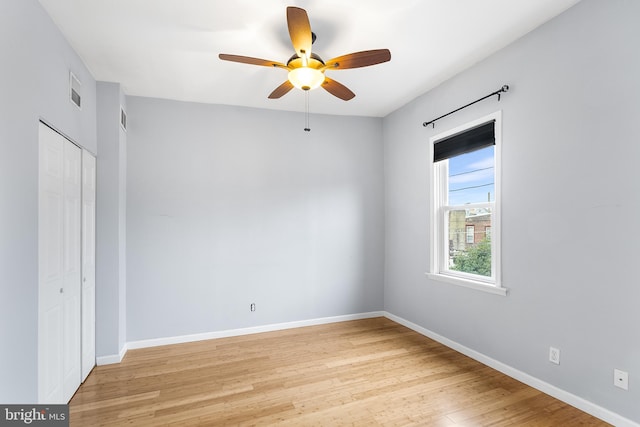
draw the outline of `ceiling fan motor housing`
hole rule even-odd
[[[307,66],[311,68],[319,69],[323,67],[325,63],[320,56],[312,52],[308,61]],[[303,59],[296,54],[295,54],[289,58],[286,65],[293,69],[298,68],[304,66]]]

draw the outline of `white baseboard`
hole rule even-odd
[[[184,343],[205,340],[237,336],[266,332],[276,331],[301,327],[317,325],[369,318],[386,316],[384,312],[380,311],[376,312],[371,312],[354,314],[312,319],[244,328],[219,331],[187,335],[134,341],[127,343],[127,349],[136,349],[166,345]]]
[[[573,394],[496,360],[407,320],[387,312],[384,312],[384,316],[421,334],[486,365],[501,372],[506,375],[526,384],[540,391],[618,427],[640,427],[639,424],[620,415]]]
[[[96,358],[96,365],[99,366],[113,364],[117,364],[121,362],[125,355],[128,349],[127,343],[126,342],[120,350],[119,354],[112,355],[100,356]]]

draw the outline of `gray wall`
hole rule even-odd
[[[304,118],[302,114],[128,97],[129,119],[127,162],[127,337],[129,341],[207,332],[379,310],[383,308],[383,194],[382,119],[311,115],[311,133],[303,132]],[[250,303],[256,303],[257,311],[250,313]]]
[[[0,403],[37,402],[38,239],[38,121],[40,117],[93,153],[97,153],[95,96],[95,81],[36,0],[1,0],[0,6],[0,150],[4,153],[0,157],[0,293]],[[82,81],[83,107],[80,111],[68,100],[69,69]]]
[[[97,129],[100,148],[99,168],[97,170],[97,191],[99,196],[97,200],[97,221],[96,308],[96,353],[98,357],[118,354],[124,347],[126,340],[126,134],[120,125],[120,106],[126,107],[124,95],[118,83],[97,82],[98,101],[97,106]]]
[[[640,317],[637,260],[640,249],[640,232],[634,220],[640,210],[640,170],[637,165],[640,154],[640,101],[640,57],[638,53],[640,1],[586,0],[503,50],[384,118],[386,219],[385,310],[554,385],[636,421],[640,421]],[[504,285],[511,290],[507,298],[426,279],[429,256],[429,179],[427,175],[429,137],[499,109],[503,110],[503,163],[502,244]],[[497,89],[506,83],[513,89],[498,103],[494,97],[438,122],[434,130],[420,124]],[[629,371],[630,390],[626,391],[613,387],[613,368]],[[548,363],[549,345],[561,349],[561,366]]]

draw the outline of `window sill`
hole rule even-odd
[[[507,296],[508,291],[507,288],[502,287],[471,280],[441,274],[431,273],[426,273],[426,276],[430,279],[455,285],[503,296]]]

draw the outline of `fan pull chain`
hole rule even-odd
[[[309,90],[305,90],[305,126],[304,131],[306,132],[310,132],[309,115]]]

